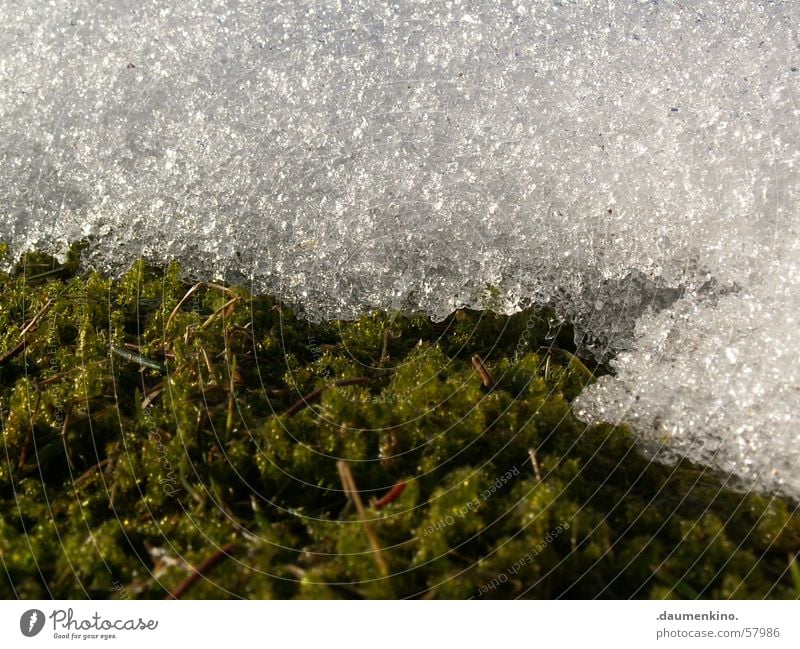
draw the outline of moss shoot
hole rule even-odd
[[[528,310],[509,317],[460,309],[440,324],[423,317],[376,312],[357,321],[307,322],[279,301],[236,286],[184,283],[178,265],[157,268],[139,261],[119,280],[79,270],[77,247],[62,265],[44,254],[29,254],[0,279],[0,560],[0,595],[7,598],[512,598],[796,598],[800,593],[800,521],[792,502],[729,490],[724,479],[688,463],[668,467],[646,460],[625,428],[582,425],[571,413],[570,402],[604,368],[588,367],[576,356],[567,327],[553,339],[547,310]]]

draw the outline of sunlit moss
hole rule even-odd
[[[236,544],[231,557],[188,591],[186,597],[317,598],[364,597],[797,597],[791,560],[800,548],[800,522],[791,502],[726,491],[719,480],[689,463],[667,468],[644,460],[626,429],[584,426],[573,417],[569,402],[603,369],[575,356],[568,326],[552,340],[552,313],[531,309],[509,317],[462,309],[438,324],[420,315],[373,313],[357,321],[310,323],[270,297],[250,295],[244,288],[185,284],[176,263],[160,269],[139,261],[119,280],[79,270],[77,246],[62,264],[44,254],[28,255],[0,278],[0,410],[3,442],[0,461],[0,554],[5,569],[0,591],[5,597],[163,597],[220,547]],[[344,494],[338,459],[347,459],[366,515]],[[494,382],[488,387],[472,365],[471,356],[479,353]],[[381,509],[372,504],[399,482],[406,487]],[[378,559],[368,529],[382,548]]]

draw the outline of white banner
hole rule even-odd
[[[127,647],[253,647],[308,647],[345,645],[353,649],[414,649],[446,641],[446,646],[495,648],[507,646],[541,647],[611,647],[686,646],[799,647],[799,602],[725,601],[635,602],[503,601],[347,601],[175,601],[94,601],[0,601],[0,647],[98,646]]]

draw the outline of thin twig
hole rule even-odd
[[[53,298],[49,298],[42,307],[32,319],[28,324],[28,325],[24,327],[20,333],[21,338],[29,331],[36,327],[41,319],[50,309],[54,305],[55,301]]]
[[[388,566],[384,560],[379,542],[368,520],[367,513],[365,509],[348,463],[343,460],[339,460],[337,466],[343,487],[348,498],[354,503],[360,520],[363,526],[372,550],[372,554],[380,573],[384,577],[388,577],[389,573]]]
[[[76,488],[84,481],[105,467],[112,462],[112,457],[107,457],[99,462],[99,463],[91,467],[87,470],[80,476],[73,480],[73,487]]]
[[[20,452],[20,456],[17,471],[17,478],[21,476],[26,462],[28,449],[33,441],[34,429],[34,425],[33,423],[38,413],[39,407],[41,403],[42,393],[37,391],[35,406],[31,412],[29,409],[30,423],[27,429],[26,437]]]
[[[355,385],[367,383],[370,380],[366,377],[355,377],[353,378],[337,380],[331,385],[319,388],[306,395],[288,409],[284,414],[288,417],[292,417],[296,414],[304,409],[314,402],[318,401],[324,392],[331,387],[342,387],[351,385]]]
[[[68,466],[70,471],[71,476],[75,470],[70,447],[67,437],[67,431],[69,423],[70,411],[68,410],[64,416],[61,434]]]
[[[29,426],[27,430],[25,439],[19,453],[19,459],[17,469],[17,477],[21,476],[26,462],[28,449],[32,441],[33,431],[33,426]]]
[[[86,366],[80,366],[69,369],[50,376],[46,379],[40,381],[38,386],[42,386],[60,382],[65,377],[71,374],[85,369],[89,364],[88,362]]]
[[[171,313],[166,322],[164,328],[168,329],[173,318],[177,313],[180,308],[194,292],[201,288],[212,288],[220,290],[234,297],[237,297],[236,293],[230,289],[221,285],[207,282],[199,282],[191,287],[184,296],[178,303]]]
[[[553,346],[545,347],[539,347],[539,352],[544,352],[549,354],[558,353],[564,356],[568,361],[568,366],[573,363],[590,381],[594,381],[597,378],[593,372],[584,364],[578,356],[558,347]]]
[[[13,348],[1,356],[0,357],[0,367],[6,364],[19,354],[26,348],[28,343],[27,339],[23,339]]]
[[[33,275],[27,276],[25,279],[27,283],[47,277],[59,274],[64,271],[67,270],[67,266],[62,265],[47,271]]]
[[[226,309],[238,302],[240,299],[238,295],[228,301],[220,307],[201,324],[198,328],[198,330],[202,330],[207,326],[221,313],[226,312],[225,315],[228,316]]]
[[[208,557],[197,567],[191,567],[192,573],[185,578],[181,583],[165,596],[164,600],[176,600],[181,598],[197,581],[234,552],[237,547],[235,543],[230,543],[218,549]]]
[[[393,502],[402,494],[406,487],[406,482],[402,481],[398,481],[384,496],[378,499],[372,498],[370,504],[372,508],[377,510],[382,508]]]
[[[541,466],[540,465],[536,451],[533,449],[529,449],[529,454],[534,472],[535,475],[538,482],[542,482]]]
[[[145,397],[142,402],[141,407],[143,410],[149,407],[162,393],[164,389],[164,384],[162,382],[152,389]]]
[[[381,367],[385,366],[389,359],[388,348],[390,336],[390,328],[385,328],[383,334],[383,345],[379,363]]]
[[[0,356],[0,367],[6,364],[26,349],[28,342],[25,336],[36,327],[41,319],[54,304],[55,300],[50,297],[45,303],[41,309],[37,312],[31,320],[21,331],[19,335],[20,340],[16,346],[7,352]]]
[[[237,373],[237,363],[236,356],[232,355],[231,365],[229,369],[229,381],[228,398],[226,424],[226,435],[229,437],[232,431],[234,422],[234,411],[236,402],[235,397],[235,380]]]
[[[495,386],[495,381],[491,373],[486,367],[482,358],[478,354],[474,354],[471,359],[473,367],[480,376],[485,387],[492,388]]]
[[[217,383],[216,375],[215,375],[213,367],[209,359],[205,349],[203,346],[200,346],[200,350],[202,354],[207,368],[209,372],[209,376],[210,382],[216,385]]]

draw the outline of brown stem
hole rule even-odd
[[[13,348],[1,356],[0,357],[0,367],[6,364],[22,352],[26,348],[28,343],[27,339],[23,339]]]
[[[217,550],[204,560],[199,566],[191,568],[193,572],[184,579],[181,583],[165,596],[164,600],[176,600],[181,598],[197,581],[234,552],[238,546],[234,543],[230,543]]]
[[[534,472],[538,482],[542,482],[541,466],[540,465],[536,451],[533,449],[529,449],[529,454]]]
[[[382,368],[389,360],[388,348],[390,336],[390,329],[386,328],[383,333],[383,345],[381,354],[379,364]]]
[[[67,435],[68,433],[68,429],[70,416],[70,412],[69,410],[65,413],[61,433],[62,440],[68,465],[70,471],[70,475],[74,474],[75,468],[73,461],[72,454]]]
[[[230,288],[213,283],[207,282],[198,282],[190,288],[184,296],[178,303],[169,316],[164,326],[164,330],[168,329],[172,320],[178,312],[180,308],[189,298],[193,294],[200,288],[210,288],[219,290],[233,297],[237,297],[235,293]]]
[[[482,358],[478,354],[474,354],[471,359],[473,367],[480,376],[485,387],[492,388],[495,386],[495,381],[491,373],[486,367]]]
[[[38,324],[40,320],[50,309],[54,305],[55,301],[53,298],[49,298],[42,307],[28,324],[28,325],[24,327],[20,333],[20,336],[24,336],[28,332],[34,329]]]
[[[324,386],[315,390],[302,398],[288,409],[284,414],[288,417],[292,417],[304,409],[312,403],[318,401],[324,392],[331,387],[342,387],[350,385],[355,385],[367,383],[370,380],[366,377],[355,377],[353,378],[337,380],[330,386]]]
[[[380,573],[384,577],[389,576],[389,569],[383,557],[378,539],[369,523],[366,510],[364,506],[348,463],[343,460],[339,460],[337,466],[343,487],[348,498],[355,506],[360,520],[362,524],[372,550],[372,555]]]
[[[0,357],[0,367],[6,364],[11,360],[25,350],[28,344],[26,334],[36,328],[41,319],[50,309],[56,301],[50,297],[45,303],[41,309],[36,313],[32,319],[20,332],[20,340],[16,346],[1,356]]]
[[[385,495],[378,499],[372,499],[371,505],[375,510],[380,509],[395,501],[403,492],[406,487],[406,482],[400,481],[395,484]]]

